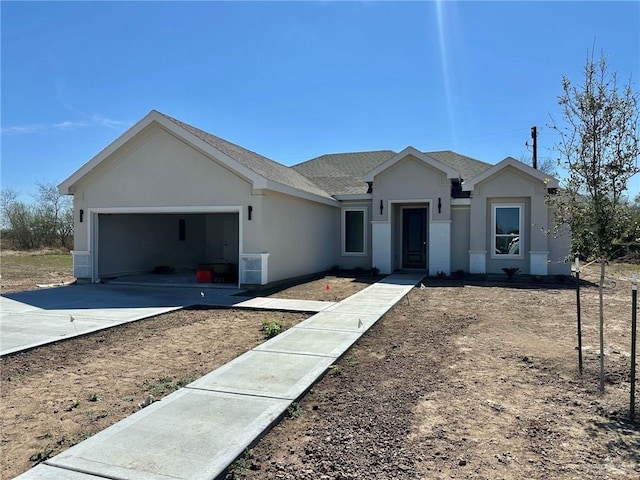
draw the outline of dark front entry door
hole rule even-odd
[[[402,243],[403,255],[402,268],[413,268],[426,269],[427,252],[426,237],[426,208],[406,208],[402,210],[403,230]]]

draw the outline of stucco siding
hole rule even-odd
[[[74,249],[79,250],[89,250],[87,229],[82,227],[91,209],[150,207],[181,206],[247,206],[252,204],[256,210],[260,210],[260,201],[252,195],[250,183],[158,126],[150,126],[99,165],[74,187],[74,213],[77,226],[74,237]],[[258,242],[245,248],[260,249]],[[83,223],[79,222],[81,208],[84,213]],[[259,238],[248,234],[247,238]]]
[[[572,259],[568,259],[570,248],[571,238],[567,229],[565,228],[556,236],[549,234],[549,254],[548,275],[571,275],[571,263]],[[548,208],[549,231],[552,231],[554,223],[554,215],[553,208]]]
[[[451,214],[452,218],[451,229],[451,271],[454,272],[461,270],[467,272],[469,271],[469,263],[470,237],[470,209],[468,206],[452,207]]]
[[[389,169],[376,176],[374,180],[373,191],[373,221],[380,221],[387,220],[390,212],[389,201],[418,200],[432,200],[435,206],[430,213],[432,220],[450,220],[450,182],[444,173],[411,156],[404,160],[399,162]],[[383,204],[383,213],[379,210],[380,200]],[[439,212],[437,206],[439,198],[441,206]]]
[[[263,198],[262,236],[265,253],[269,253],[268,264],[268,283],[275,282],[289,278],[305,275],[327,270],[337,263],[336,254],[339,248],[339,228],[340,208],[330,206],[270,191]]]
[[[548,215],[548,208],[545,201],[546,185],[541,181],[511,166],[507,166],[501,171],[476,185],[472,193],[470,227],[470,253],[469,258],[473,258],[476,270],[478,257],[485,251],[484,270],[488,273],[503,273],[502,268],[519,268],[521,273],[545,274],[545,256],[551,249],[556,247],[552,238],[547,235]],[[493,244],[494,226],[494,206],[522,206],[522,230],[520,234],[520,257],[503,258],[495,253]]]

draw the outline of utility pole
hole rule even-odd
[[[532,128],[531,126],[531,136],[533,140],[533,159],[532,164],[534,169],[537,169],[537,126],[533,126]]]

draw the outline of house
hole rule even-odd
[[[545,233],[553,218],[544,198],[549,188],[556,188],[558,181],[510,157],[494,166],[450,151],[422,152],[410,146],[400,152],[384,151],[324,155],[292,167],[288,167],[156,111],[152,111],[58,186],[61,193],[74,196],[74,276],[89,281],[155,270],[160,266],[194,270],[203,263],[231,272],[240,285],[265,285],[330,269],[335,264],[343,268],[378,268],[382,274],[401,269],[420,269],[433,275],[439,272],[501,273],[503,267],[518,267],[524,273],[544,275],[569,273],[569,265],[563,262],[569,248],[569,238],[554,238]]]

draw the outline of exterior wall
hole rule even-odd
[[[470,248],[470,206],[453,206],[451,211],[452,215],[451,230],[451,271],[454,272],[460,270],[467,272],[469,271],[469,257],[468,253]]]
[[[406,160],[399,162],[389,169],[376,176],[373,183],[372,221],[389,221],[389,201],[403,201],[431,199],[434,203],[434,208],[430,215],[431,220],[451,220],[451,185],[445,174],[427,165],[423,162],[410,156]],[[379,208],[381,199],[384,207],[382,215]],[[437,210],[438,198],[441,203],[441,212]]]
[[[328,270],[337,263],[336,252],[339,248],[340,232],[339,228],[340,208],[330,206],[270,191],[264,197],[263,208],[260,220],[262,230],[260,234],[263,240],[263,252],[268,253],[268,283]]]
[[[143,131],[86,175],[74,188],[74,215],[75,221],[74,244],[74,257],[78,256],[78,272],[86,274],[90,279],[92,267],[95,263],[94,246],[90,244],[89,233],[94,227],[95,212],[129,213],[153,211],[157,213],[178,212],[181,208],[186,213],[227,210],[240,210],[243,244],[239,249],[245,252],[260,252],[264,250],[261,221],[248,221],[248,206],[252,206],[252,217],[260,219],[262,215],[262,195],[252,191],[250,183],[211,158],[193,148],[155,124]],[[226,238],[228,246],[223,255],[236,256],[237,234]],[[214,243],[220,240],[212,237],[209,241]],[[84,212],[80,223],[80,210]]]
[[[567,260],[570,250],[571,239],[568,231],[554,238],[551,234],[549,240],[549,254],[548,275],[571,275],[571,263],[572,259]],[[554,213],[552,208],[548,208],[548,218],[549,222],[548,229],[552,230],[554,222]]]
[[[519,268],[521,273],[526,274],[530,273],[531,229],[531,202],[529,198],[525,197],[487,197],[485,216],[486,214],[487,224],[485,238],[487,254],[486,261],[487,273],[504,273],[502,268]],[[492,250],[493,239],[492,218],[492,211],[494,206],[503,204],[520,204],[524,207],[523,212],[522,227],[524,231],[520,233],[520,246],[521,258],[500,258],[495,256]]]
[[[373,253],[372,263],[383,273],[389,273],[402,267],[401,207],[427,207],[427,235],[428,255],[427,266],[430,273],[435,274],[438,269],[450,274],[451,183],[444,173],[409,155],[406,159],[397,163],[374,178],[372,197],[373,245]],[[382,214],[380,210],[381,202],[383,207]],[[390,251],[386,251],[387,245]]]
[[[548,260],[551,260],[551,251],[557,257],[565,248],[562,241],[559,242],[546,234],[549,223],[549,212],[546,203],[546,185],[510,166],[497,174],[476,185],[472,194],[470,216],[469,269],[472,273],[502,273],[502,267],[518,267],[523,274],[546,275],[550,273]],[[499,258],[492,253],[492,205],[501,204],[522,204],[524,215],[521,236],[521,258]]]

